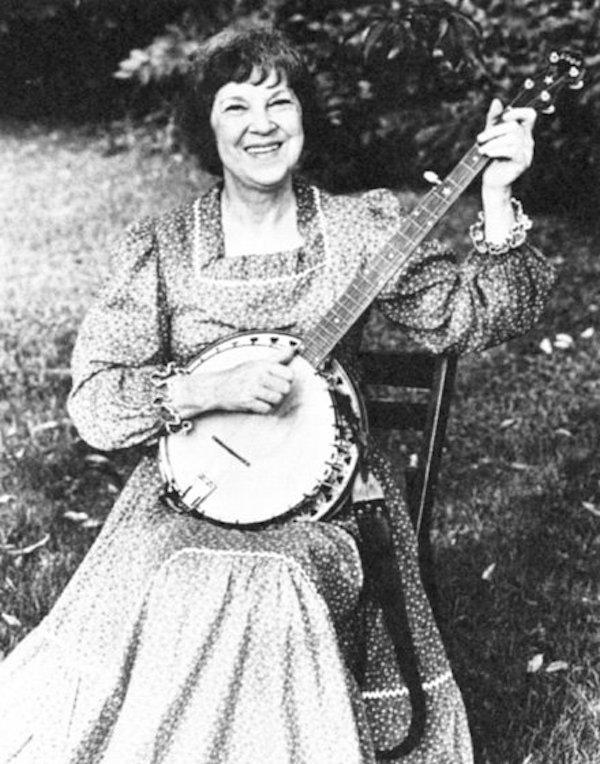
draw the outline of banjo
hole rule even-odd
[[[200,369],[210,372],[224,371],[247,361],[270,359],[275,348],[295,351],[289,366],[294,375],[290,393],[268,414],[212,410],[190,421],[179,431],[161,436],[157,459],[164,484],[161,499],[174,509],[226,525],[252,527],[289,519],[318,520],[333,514],[346,500],[361,461],[368,425],[363,400],[355,382],[330,352],[379,294],[389,279],[402,273],[411,262],[411,256],[430,231],[489,161],[474,144],[444,180],[437,180],[367,267],[356,273],[347,287],[312,328],[301,337],[282,332],[242,332],[211,344],[189,363],[184,372]],[[528,78],[511,106],[535,107],[546,113],[553,112],[552,95],[566,84],[574,90],[583,86],[581,62],[569,53],[551,53],[546,70],[536,78]]]

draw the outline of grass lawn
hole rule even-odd
[[[435,538],[446,644],[466,702],[479,762],[538,763],[600,762],[600,468],[598,442],[600,435],[600,297],[598,293],[600,234],[551,215],[537,218],[534,237],[561,268],[561,279],[542,323],[527,337],[462,360],[436,508]],[[76,435],[63,407],[69,384],[69,357],[77,327],[104,274],[111,246],[133,219],[170,207],[205,187],[206,179],[178,160],[134,149],[110,155],[103,139],[79,132],[40,130],[0,124],[0,610],[0,650],[6,653],[45,615],[95,537],[135,457],[127,454],[109,458],[93,453]],[[459,246],[476,206],[468,198],[451,213],[442,232]]]

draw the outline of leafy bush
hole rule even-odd
[[[309,169],[320,181],[337,190],[377,185],[418,185],[425,168],[443,174],[455,163],[481,126],[487,105],[494,94],[508,99],[531,72],[543,64],[551,47],[566,45],[582,54],[588,71],[585,89],[575,97],[561,96],[555,116],[538,121],[538,157],[520,193],[548,207],[578,205],[595,211],[600,201],[600,136],[596,128],[600,117],[600,55],[596,46],[600,33],[600,8],[597,0],[380,0],[371,3],[359,0],[25,0],[0,6],[0,47],[4,53],[0,97],[4,115],[102,121],[151,115],[147,123],[161,123],[169,147],[176,145],[171,127],[182,77],[201,41],[234,19],[252,15],[275,20],[303,50],[311,66],[328,125],[319,156],[313,156]]]
[[[356,3],[349,9],[347,1],[334,0],[318,3],[307,0],[275,0],[270,3],[233,2],[220,19],[210,4],[201,11],[191,8],[177,24],[172,24],[145,49],[133,51],[121,64],[116,76],[122,79],[133,79],[142,85],[161,84],[176,92],[190,64],[190,58],[204,39],[226,22],[249,14],[269,19],[283,28],[303,51],[315,78],[315,82],[330,128],[323,141],[320,155],[312,158],[312,169],[330,186],[347,189],[380,182],[396,185],[412,178],[415,133],[422,122],[424,113],[436,113],[442,92],[455,99],[465,97],[464,74],[468,63],[476,61],[473,53],[477,30],[474,24],[458,10],[439,0],[394,2]],[[397,161],[389,163],[390,147]]]
[[[113,77],[114,69],[133,47],[146,44],[170,22],[180,17],[187,4],[184,0],[21,0],[0,4],[0,50],[2,54],[2,76],[0,80],[0,110],[5,115],[26,118],[49,118],[65,120],[106,120],[122,114],[132,105],[132,92]],[[137,111],[151,109],[156,95],[150,91],[136,93],[138,100],[134,105]]]
[[[117,76],[146,84],[159,83],[171,93],[176,92],[190,59],[202,40],[228,20],[254,12],[271,19],[286,30],[304,52],[314,73],[317,89],[331,129],[322,142],[322,153],[312,163],[322,182],[339,190],[379,184],[417,184],[423,171],[432,166],[439,173],[446,172],[466,150],[482,123],[492,95],[500,95],[506,103],[521,85],[522,81],[544,63],[551,49],[567,45],[583,56],[588,70],[588,83],[579,98],[561,97],[555,117],[540,121],[539,157],[524,193],[549,207],[567,201],[597,206],[600,144],[595,126],[600,115],[600,56],[595,52],[600,31],[597,1],[553,0],[516,0],[509,5],[501,0],[470,0],[415,2],[414,0],[390,0],[368,3],[337,0],[274,0],[257,8],[256,3],[230,2],[223,13],[223,4],[209,4],[200,13],[194,3],[177,23],[172,24],[144,50],[135,50],[121,63]],[[211,5],[220,6],[220,18]]]

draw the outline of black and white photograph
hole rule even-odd
[[[5,0],[0,3],[0,764],[598,764],[600,752],[600,0]]]

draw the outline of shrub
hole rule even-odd
[[[297,42],[309,60],[330,129],[322,143],[321,155],[313,158],[312,169],[326,185],[339,190],[375,185],[417,185],[423,171],[431,167],[441,174],[449,169],[469,146],[484,119],[486,107],[494,94],[507,101],[527,76],[544,64],[550,49],[567,45],[583,56],[588,70],[587,85],[579,98],[561,97],[555,117],[539,121],[538,160],[522,192],[541,205],[585,204],[594,208],[598,202],[600,143],[595,126],[600,115],[600,56],[596,52],[596,41],[600,32],[597,2],[576,0],[516,0],[510,4],[498,0],[435,2],[399,0],[366,3],[335,0],[275,0],[257,7],[257,3],[231,2],[219,18],[216,13],[191,9],[143,50],[137,50],[121,63],[117,77],[158,84],[175,94],[192,55],[203,39],[233,17],[253,13],[275,20]]]

